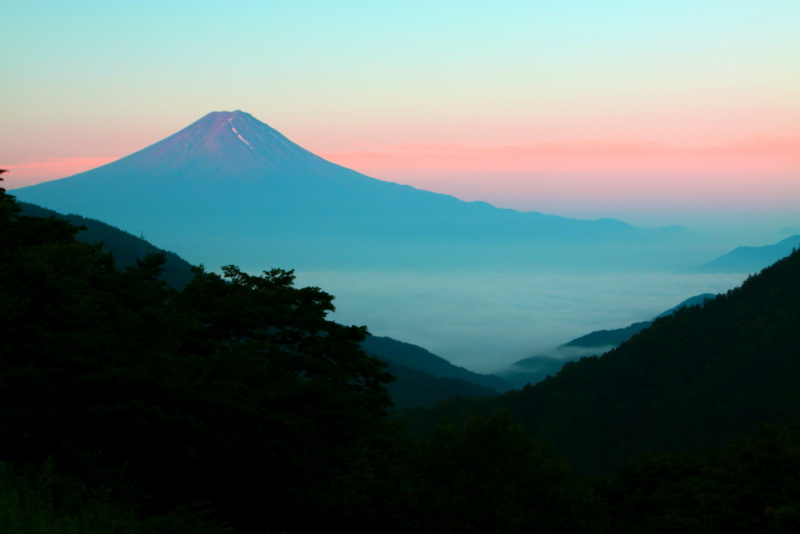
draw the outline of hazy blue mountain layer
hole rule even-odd
[[[409,408],[417,406],[432,406],[437,402],[458,396],[473,398],[493,396],[497,395],[498,391],[478,385],[473,382],[457,378],[450,378],[433,375],[390,361],[386,370],[398,380],[385,385],[397,409]]]
[[[317,157],[245,112],[213,112],[179,132],[140,151],[106,165],[67,178],[14,190],[19,199],[60,211],[100,219],[135,234],[142,233],[192,261],[215,269],[231,261],[251,271],[276,266],[305,269],[378,268],[467,268],[473,266],[525,266],[553,264],[579,269],[603,266],[660,265],[669,254],[664,243],[686,240],[687,230],[677,227],[646,230],[613,219],[583,220],[497,208],[482,202],[463,202],[453,197],[371,178]],[[631,245],[647,248],[649,254],[631,254]]]
[[[54,211],[31,204],[22,202],[19,207],[23,208],[20,215],[44,217],[57,217],[68,221],[77,226],[84,226],[86,230],[79,232],[75,238],[79,241],[91,244],[102,242],[104,251],[111,251],[117,266],[121,268],[136,265],[136,259],[142,259],[150,253],[163,253],[166,259],[162,279],[174,288],[179,289],[189,282],[193,276],[190,264],[173,252],[163,250],[151,244],[144,239],[109,225],[103,222],[73,214],[64,215]]]
[[[458,379],[467,381],[480,386],[502,392],[511,389],[511,385],[501,378],[497,376],[476,373],[455,365],[421,347],[386,337],[376,336],[369,336],[362,344],[362,348],[368,353],[372,354],[384,361],[400,365],[438,377]]]
[[[774,244],[759,247],[749,246],[741,246],[705,264],[686,270],[695,273],[754,273],[789,255],[800,243],[800,235],[793,235]]]

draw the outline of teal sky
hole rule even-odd
[[[764,213],[780,211],[787,222],[800,208],[800,6],[796,0],[729,1],[501,1],[492,3],[468,1],[340,2],[74,1],[0,0],[4,29],[0,43],[0,68],[6,74],[0,99],[0,161],[20,176],[55,178],[69,174],[67,160],[120,157],[165,137],[213,110],[244,109],[312,151],[372,175],[466,197],[493,195],[492,202],[576,216],[638,216],[618,201],[594,213],[580,183],[563,178],[543,186],[546,172],[598,181],[613,173],[612,189],[644,184],[639,204],[662,197],[667,181],[677,200],[688,200],[674,212],[695,210],[699,193],[688,179],[684,190],[675,185],[675,176],[706,176],[711,191],[733,180],[742,203],[760,189],[759,205]],[[570,163],[555,164],[541,151],[555,146],[578,152]],[[731,157],[697,160],[697,153],[725,149]],[[521,147],[539,154],[519,160],[503,147]],[[452,150],[489,151],[484,159],[467,159]],[[587,145],[616,147],[603,154],[582,149]],[[657,145],[660,156],[644,157],[642,149]]]

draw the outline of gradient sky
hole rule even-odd
[[[0,166],[12,170],[6,183],[10,188],[73,174],[131,153],[179,130],[210,111],[242,109],[315,153],[368,175],[508,207],[586,218],[609,216],[644,225],[680,224],[704,228],[724,228],[734,223],[760,225],[765,230],[800,224],[800,4],[797,0],[723,1],[476,1],[327,2],[95,1],[0,0],[0,18],[4,21],[0,58],[4,81],[0,102]]]

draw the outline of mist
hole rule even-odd
[[[511,364],[523,358],[548,353],[558,346],[591,331],[624,327],[634,322],[649,320],[687,298],[698,294],[723,292],[740,284],[747,276],[742,274],[689,274],[633,273],[591,275],[491,272],[436,273],[302,271],[297,273],[297,286],[317,286],[334,295],[336,311],[331,318],[343,324],[366,325],[372,334],[390,337],[421,346],[459,366],[485,373],[503,372]]]

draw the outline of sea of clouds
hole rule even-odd
[[[475,272],[449,273],[308,271],[297,273],[296,286],[317,286],[335,296],[336,311],[330,318],[344,324],[367,325],[371,334],[390,337],[421,346],[457,365],[482,373],[501,372],[514,362],[530,356],[547,353],[557,346],[592,331],[625,327],[634,322],[648,320],[695,294],[724,292],[740,284],[746,276],[741,274],[690,274],[634,273],[584,275],[566,274]]]

